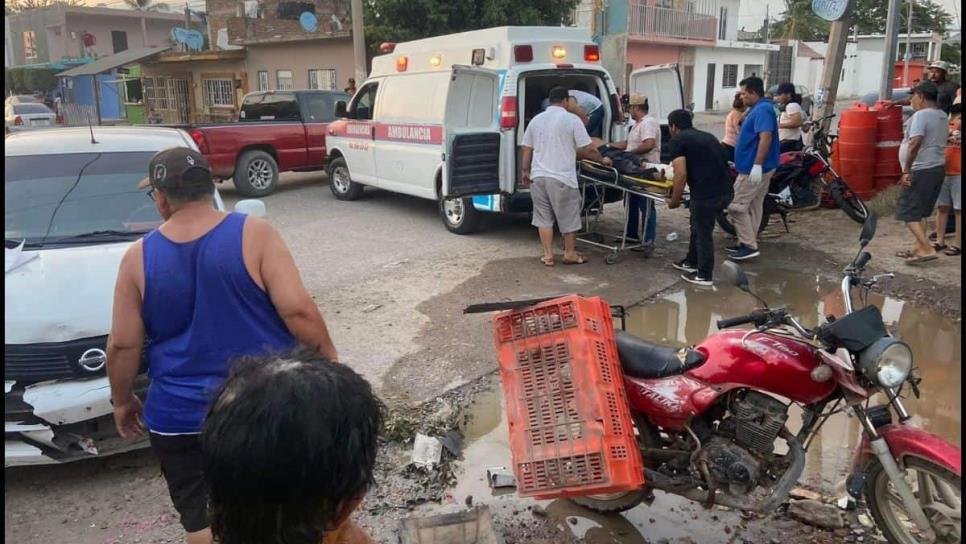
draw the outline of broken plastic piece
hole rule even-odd
[[[415,438],[412,456],[412,463],[417,466],[427,468],[431,468],[440,462],[442,450],[442,443],[437,439],[417,432]]]
[[[512,472],[505,467],[495,467],[487,469],[487,479],[491,488],[514,487],[516,486],[515,478]]]

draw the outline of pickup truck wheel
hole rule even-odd
[[[331,192],[338,200],[351,201],[356,200],[362,196],[365,186],[352,181],[350,172],[344,158],[340,157],[331,161],[328,171]]]
[[[451,232],[457,234],[472,234],[478,230],[482,219],[483,213],[473,207],[472,198],[455,198],[453,199],[441,198],[439,202],[439,210],[440,216],[445,227]]]
[[[238,159],[233,177],[234,184],[237,190],[247,197],[262,197],[273,193],[277,187],[279,173],[277,163],[271,155],[263,151],[253,150],[243,153]]]

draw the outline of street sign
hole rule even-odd
[[[819,17],[828,21],[836,21],[842,18],[848,8],[850,0],[812,0],[812,11]]]

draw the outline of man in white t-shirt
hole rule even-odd
[[[549,92],[549,107],[533,119],[525,129],[522,147],[522,181],[525,187],[529,187],[533,206],[532,224],[537,227],[543,250],[541,261],[545,266],[554,266],[553,243],[555,222],[564,239],[564,251],[563,264],[582,264],[588,261],[576,252],[576,234],[581,228],[582,195],[578,185],[576,166],[577,159],[588,159],[610,165],[610,160],[601,156],[579,118],[564,107],[569,97],[566,88],[556,87]]]
[[[799,103],[800,99],[796,94],[795,87],[792,83],[782,83],[778,88],[775,97],[775,101],[782,109],[779,119],[779,130],[780,150],[781,154],[788,151],[799,151],[803,149],[802,132],[802,126],[805,120],[804,113]]]
[[[629,100],[629,113],[634,122],[626,141],[614,143],[610,146],[640,156],[646,162],[655,164],[660,163],[661,147],[661,131],[660,122],[649,114],[649,106],[647,97],[639,94],[633,94]],[[637,242],[641,240],[641,224],[645,225],[642,249],[653,243],[656,232],[656,212],[654,201],[635,195],[630,195],[628,202],[628,216],[625,234],[628,241]]]

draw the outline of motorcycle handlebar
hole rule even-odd
[[[866,264],[870,261],[872,257],[869,252],[862,252],[856,260],[855,264],[855,268],[860,269],[864,268]]]
[[[747,315],[738,317],[719,320],[717,322],[717,326],[719,330],[751,323],[758,324],[763,321],[764,316],[759,310]]]

